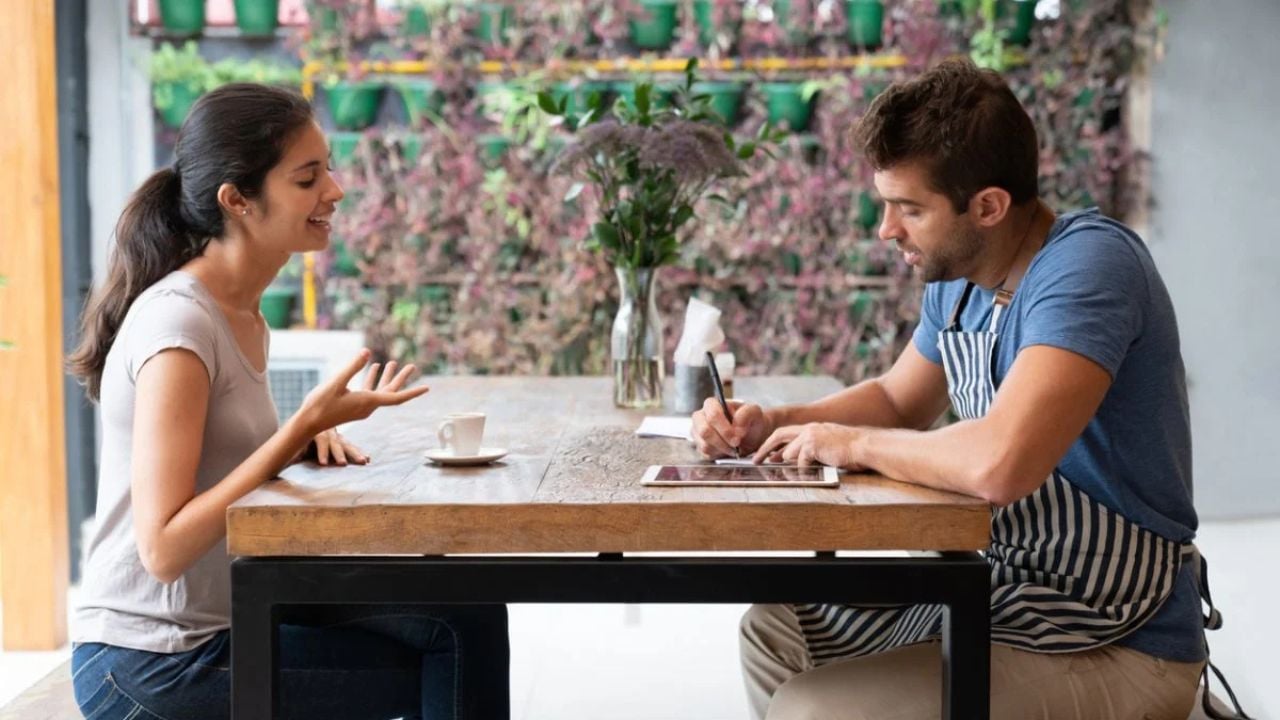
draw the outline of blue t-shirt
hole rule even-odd
[[[1192,540],[1199,521],[1193,506],[1189,409],[1177,327],[1171,300],[1148,250],[1135,233],[1092,208],[1058,216],[1042,249],[1036,254],[999,322],[994,372],[997,388],[1023,348],[1039,344],[1062,348],[1090,359],[1109,372],[1113,381],[1098,410],[1058,465],[1058,470],[1088,496],[1120,515],[1172,541]],[[1184,563],[1170,598],[1151,620],[1117,643],[1155,656],[1182,663],[1205,658],[1200,601],[1189,562]],[[958,280],[926,285],[920,321],[914,335],[914,345],[928,360],[941,365],[938,338],[967,282]],[[958,323],[963,331],[987,330],[990,323],[993,293],[975,286]]]

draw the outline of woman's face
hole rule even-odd
[[[287,253],[323,250],[328,247],[331,228],[330,223],[337,204],[345,195],[329,171],[329,149],[324,134],[316,123],[311,122],[299,131],[289,144],[280,162],[267,173],[262,194],[253,204],[252,219],[245,218],[255,238],[269,248]]]

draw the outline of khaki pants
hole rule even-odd
[[[923,643],[870,656],[835,662],[814,669],[794,612],[788,605],[755,605],[743,616],[740,629],[741,658],[751,712],[754,719],[785,720],[917,720],[940,718],[941,676],[940,642]],[[1173,663],[1116,645],[1070,654],[1036,653],[993,644],[991,651],[991,719],[1002,720],[1187,720],[1196,696],[1197,683],[1203,663]]]

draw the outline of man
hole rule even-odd
[[[963,61],[948,61],[910,81],[895,84],[875,100],[855,130],[854,139],[872,165],[885,210],[879,236],[896,244],[928,282],[914,339],[887,373],[808,405],[768,408],[736,401],[728,418],[713,400],[694,416],[694,440],[709,458],[754,450],[753,458],[871,470],[899,480],[981,497],[992,502],[992,718],[1187,718],[1206,657],[1193,535],[1198,523],[1192,500],[1189,415],[1177,327],[1169,295],[1143,243],[1130,229],[1091,210],[1056,215],[1037,197],[1037,137],[1030,118],[998,75]],[[937,718],[939,714],[941,606],[753,606],[741,624],[742,663],[752,712],[756,718]],[[931,430],[950,402],[960,421]]]

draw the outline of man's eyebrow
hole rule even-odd
[[[905,198],[889,197],[885,197],[881,199],[886,203],[890,203],[902,205],[908,205],[918,207],[923,207],[924,205],[917,201]]]

